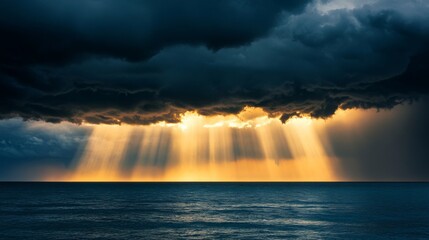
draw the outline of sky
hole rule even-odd
[[[168,1],[60,0],[0,1],[0,180],[200,180],[383,181],[429,181],[429,126],[429,2],[422,0],[399,1],[391,0],[299,0],[293,1],[248,0]]]

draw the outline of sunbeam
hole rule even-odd
[[[186,113],[179,124],[169,124],[161,123],[147,126],[115,125],[94,125],[92,133],[82,154],[77,158],[75,169],[65,180],[76,181],[328,181],[339,180],[333,170],[333,157],[328,155],[325,149],[326,145],[321,139],[321,132],[317,130],[315,124],[324,120],[315,120],[308,118],[293,118],[283,125],[278,118],[268,118],[265,112],[257,108],[247,108],[238,115],[207,117],[192,113]]]

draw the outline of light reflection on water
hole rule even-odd
[[[429,184],[417,183],[248,183],[46,183],[0,183],[0,239],[166,239],[199,239],[203,238],[234,239],[282,239],[286,238],[311,239],[335,238],[340,239],[389,239],[393,237],[410,239],[429,238]]]

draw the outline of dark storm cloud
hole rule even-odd
[[[144,60],[154,55],[164,47],[180,43],[205,45],[211,49],[217,49],[250,43],[255,39],[266,34],[275,22],[279,13],[284,10],[293,12],[305,6],[305,1],[234,1],[218,0],[203,1],[193,0],[184,2],[176,0],[160,1],[136,1],[132,0],[120,1],[109,0],[105,1],[93,0],[62,1],[37,0],[32,2],[22,1],[3,1],[0,5],[2,13],[0,18],[2,35],[2,62],[8,64],[48,63],[53,64],[65,63],[93,56],[104,56],[122,58],[133,61]]]
[[[321,8],[332,3],[328,1],[168,1],[38,1],[4,1],[0,3],[0,31],[2,35],[0,46],[1,119],[19,116],[25,119],[40,119],[51,122],[69,121],[73,122],[146,124],[160,121],[177,122],[184,111],[193,110],[205,115],[237,113],[245,106],[259,106],[274,115],[282,115],[282,120],[303,114],[324,118],[331,116],[337,108],[390,108],[405,101],[412,101],[428,91],[428,77],[429,7],[422,1],[400,2],[383,1],[358,5],[353,9],[336,8],[326,11]]]

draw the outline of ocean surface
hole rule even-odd
[[[0,239],[195,239],[373,239],[429,239],[429,183],[424,183],[0,183]]]

